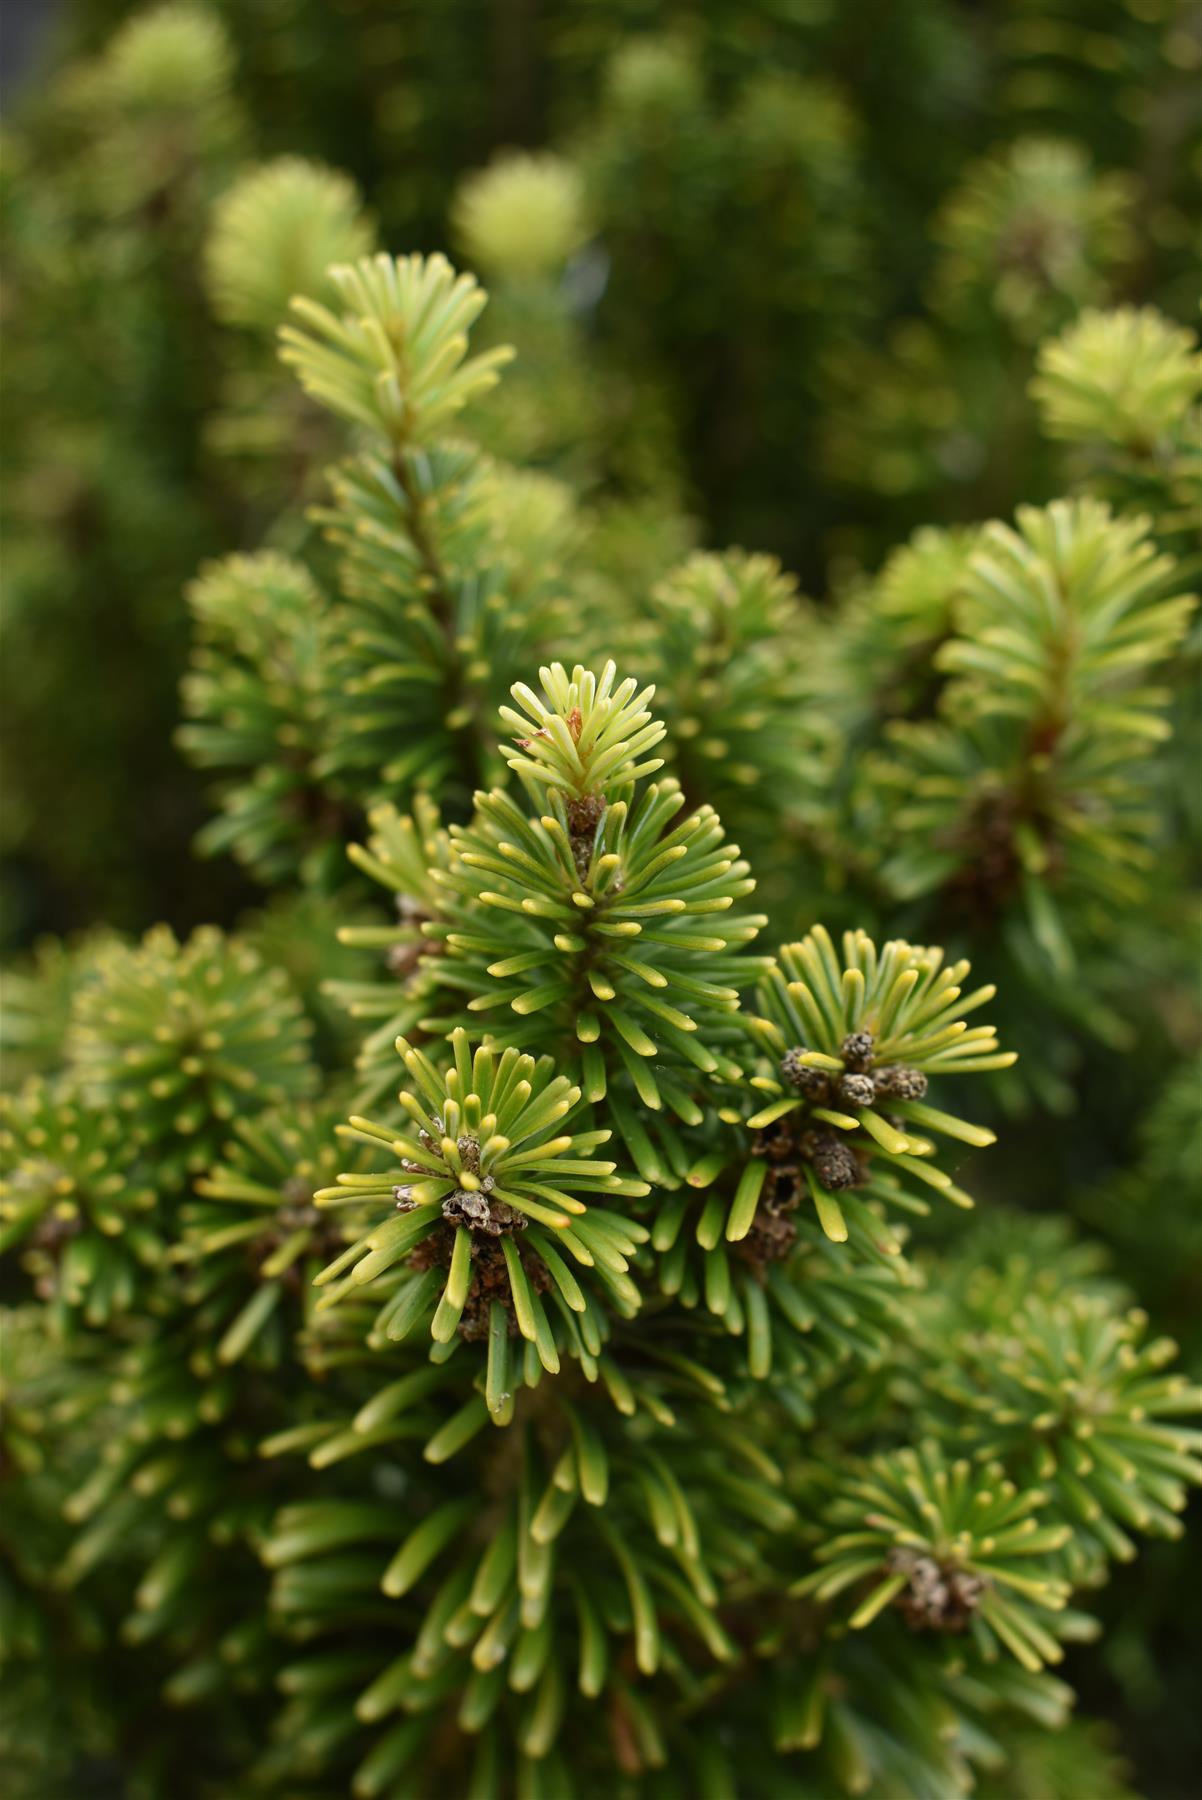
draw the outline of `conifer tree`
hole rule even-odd
[[[589,230],[585,189],[563,163],[500,163],[462,192],[455,229],[496,277],[530,363],[530,436],[504,416],[506,345],[472,338],[486,295],[441,255],[381,253],[349,183],[292,160],[240,180],[215,212],[204,260],[218,316],[245,339],[221,427],[271,464],[288,421],[302,429],[304,469],[280,492],[308,496],[310,460],[335,456],[308,527],[287,508],[264,544],[204,564],[187,592],[195,639],[178,742],[219,783],[202,850],[235,858],[272,898],[233,930],[106,932],[41,952],[13,978],[0,1140],[7,1395],[0,1437],[0,1726],[23,1793],[66,1797],[95,1763],[131,1796],[471,1795],[472,1800],[819,1800],[861,1794],[909,1800],[1071,1791],[1074,1769],[1120,1800],[1126,1778],[1103,1733],[1071,1718],[1074,1682],[1097,1668],[1108,1578],[1156,1537],[1172,1544],[1202,1466],[1201,1397],[1146,1298],[1149,1216],[1182,1259],[1192,1020],[1160,1000],[1188,953],[1178,871],[1196,847],[1177,794],[1191,713],[1175,679],[1189,629],[1196,357],[1187,336],[1151,310],[1094,311],[1122,229],[1123,195],[1073,155],[1020,143],[971,172],[950,205],[939,308],[971,337],[986,302],[1007,312],[1063,488],[1001,518],[921,532],[824,606],[768,555],[740,548],[684,555],[674,475],[641,511],[604,489],[622,403],[596,402],[578,459],[554,399],[556,362],[585,354],[558,276]],[[731,102],[753,177],[791,145],[832,210],[851,175],[836,103],[794,144],[787,93],[766,77]],[[1120,1180],[1057,1182],[1007,1155],[1024,1129],[1088,1147],[1104,1076],[1116,1140],[1142,1118],[1141,1160]],[[726,118],[687,51],[660,44],[618,70],[615,105]],[[1055,228],[1015,267],[1012,205],[1030,198],[1084,250],[1069,268]],[[279,338],[297,393],[283,400],[259,350],[295,264],[301,283]],[[1122,1268],[1055,1216],[1069,1205],[1122,1250]],[[1159,1265],[1166,1320],[1183,1310]],[[510,208],[542,207],[524,238]]]
[[[352,1073],[335,1044],[320,1067],[289,975],[215,930],[81,950],[60,1052],[6,1102],[5,1235],[30,1304],[54,1320],[56,1375],[104,1449],[61,1504],[69,1531],[51,1576],[16,1535],[12,1651],[31,1685],[65,1608],[82,1719],[93,1608],[165,1698],[144,1709],[117,1695],[99,1730],[103,1750],[155,1793],[174,1752],[168,1702],[194,1721],[197,1786],[235,1776],[249,1791],[464,1792],[472,1795],[962,1793],[1065,1718],[1071,1694],[1054,1670],[1091,1631],[1089,1595],[1146,1534],[1176,1535],[1199,1440],[1184,1421],[1200,1401],[1120,1286],[1060,1242],[1063,1282],[1031,1281],[1027,1226],[989,1200],[980,1228],[925,1225],[935,1209],[968,1210],[993,1136],[977,1099],[1015,1063],[988,1020],[1027,1013],[945,951],[757,909],[755,867],[727,834],[742,813],[768,858],[825,851],[817,798],[837,767],[838,709],[861,673],[765,558],[694,558],[656,594],[651,627],[612,621],[629,654],[658,658],[668,702],[612,661],[537,664],[542,648],[604,623],[546,573],[567,507],[455,435],[455,419],[496,380],[503,355],[470,351],[481,291],[440,259],[372,257],[331,271],[326,299],[298,301],[282,349],[307,391],[355,433],[321,513],[333,569],[262,553],[210,568],[192,594],[201,638],[184,743],[233,775],[215,848],[234,848],[263,878],[328,886],[341,852],[386,895],[393,921],[345,926],[379,973],[335,986],[370,1030]],[[924,540],[881,586],[882,638],[939,696],[931,723],[896,726],[844,790],[872,845],[878,907],[995,878],[955,826],[1039,773],[1040,804],[1004,813],[1017,919],[1007,974],[1016,983],[1037,953],[1090,956],[1090,907],[1121,915],[1146,821],[1116,773],[1134,745],[1161,743],[1163,696],[1145,678],[1181,638],[1190,604],[1144,521],[1082,496],[956,540]],[[18,1394],[7,1483],[36,1510],[41,1466]],[[839,674],[829,716],[802,651],[807,630]],[[236,236],[227,241],[229,292],[254,292]],[[906,607],[941,592],[939,624]]]
[[[127,924],[148,920],[156,894],[172,891],[175,911],[193,923],[237,889],[220,863],[188,869],[188,841],[204,818],[199,786],[167,748],[176,713],[175,687],[188,655],[188,625],[177,592],[202,556],[267,528],[332,453],[274,357],[274,332],[295,288],[318,289],[327,262],[369,250],[373,233],[348,179],[293,157],[245,170],[256,131],[241,102],[234,44],[215,10],[170,0],[130,17],[99,52],[77,58],[26,95],[5,143],[5,321],[12,355],[3,501],[10,547],[3,726],[9,777],[4,786],[5,934],[18,942],[40,923],[86,926],[98,912]],[[80,804],[69,822],[53,798],[67,781]]]
[[[46,80],[27,84],[5,139],[9,440],[11,626],[24,676],[5,698],[11,774],[4,794],[9,938],[24,942],[46,922],[76,929],[103,888],[103,913],[141,928],[154,914],[145,885],[152,849],[181,927],[236,904],[229,865],[186,866],[201,799],[166,750],[188,626],[176,593],[201,560],[264,538],[283,554],[306,544],[300,513],[334,437],[273,366],[264,297],[319,291],[324,260],[361,254],[377,218],[389,242],[445,246],[488,279],[495,303],[483,329],[522,353],[507,407],[471,424],[488,449],[583,488],[590,579],[654,585],[695,541],[775,551],[812,586],[853,561],[875,567],[892,545],[932,517],[1000,515],[1060,490],[1021,395],[1034,332],[1083,294],[1156,300],[1172,317],[1191,318],[1190,220],[1198,205],[1188,23],[1179,4],[1098,6],[1086,53],[1072,53],[1076,21],[993,8],[967,19],[930,0],[905,18],[872,21],[874,57],[860,56],[858,8],[717,7],[711,32],[674,4],[648,22],[625,6],[548,0],[534,17],[508,17],[503,58],[462,8],[411,0],[407,25],[381,0],[331,11],[321,0],[176,4],[67,0]],[[467,200],[481,164],[519,199],[533,168],[525,231],[504,231],[505,187],[493,188],[491,243],[474,243]],[[220,239],[249,232],[260,312],[253,323],[222,283]],[[92,793],[70,830],[53,825],[56,784],[67,765]],[[553,245],[567,218],[566,263],[533,270],[522,237]],[[140,838],[115,816],[152,771]]]

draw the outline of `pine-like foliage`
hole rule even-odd
[[[1037,137],[985,158],[945,205],[933,299],[953,361],[1001,333],[1066,459],[1064,488],[1002,519],[919,533],[871,577],[844,569],[832,602],[809,602],[773,557],[744,549],[685,555],[672,480],[640,511],[603,488],[622,406],[597,403],[586,457],[517,467],[503,419],[505,347],[472,341],[486,295],[441,255],[375,255],[352,188],[295,160],[251,175],[217,209],[205,257],[215,305],[231,333],[272,324],[294,259],[302,282],[279,339],[304,400],[280,401],[250,346],[226,424],[295,419],[337,458],[306,522],[286,511],[265,546],[204,564],[187,594],[196,637],[178,741],[220,784],[202,848],[232,855],[277,896],[238,928],[97,935],[16,970],[0,1208],[12,1350],[0,1451],[0,1625],[8,1760],[29,1796],[75,1793],[93,1767],[131,1797],[471,1795],[471,1800],[828,1800],[1060,1792],[1074,1745],[1100,1794],[1123,1794],[1121,1767],[1087,1725],[1063,1737],[1077,1681],[1105,1670],[1107,1579],[1152,1537],[1173,1545],[1202,1466],[1201,1394],[1104,1252],[1036,1212],[1072,1204],[1128,1252],[1137,1206],[1171,1237],[1193,1016],[1168,994],[1183,964],[1178,778],[1174,668],[1192,616],[1182,517],[1196,373],[1185,337],[1151,312],[1092,312],[1132,230],[1125,184]],[[763,367],[744,398],[765,419],[822,387],[848,347],[822,295],[861,265],[853,129],[836,92],[771,73],[725,85],[684,40],[646,39],[619,57],[579,162],[507,159],[461,193],[454,227],[497,278],[515,319],[556,318],[549,357],[584,355],[567,291],[606,216],[618,272],[646,227],[663,312],[625,325],[648,364],[672,315],[685,361],[720,323],[726,289],[689,290],[690,238],[793,169],[797,213],[827,221],[814,269],[790,262],[741,324],[749,343],[795,306],[816,359],[768,404]],[[184,13],[123,50],[133,109],[188,73]],[[1120,1146],[1143,1115],[1143,1173],[1081,1194],[1103,1125]],[[689,200],[669,233],[633,177],[668,165]],[[699,120],[714,128],[706,159],[689,162]]]

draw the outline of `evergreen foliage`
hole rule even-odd
[[[353,184],[343,175],[297,158],[281,158],[252,169],[224,193],[214,211],[206,251],[206,276],[214,312],[225,323],[268,331],[278,328],[295,293],[305,293],[323,301],[332,295],[325,285],[328,268],[371,251],[371,234]]]
[[[1131,1800],[1124,1762],[1087,1716],[1132,1663],[1122,1569],[1162,1540],[1145,1616],[1170,1617],[1188,1571],[1182,1514],[1202,1471],[1193,1297],[1198,1017],[1186,991],[1199,820],[1181,798],[1192,744],[1198,358],[1191,335],[1151,305],[1109,304],[1123,271],[1160,254],[1171,292],[1176,184],[1165,175],[1153,232],[1135,178],[1097,165],[1111,56],[1041,108],[1036,20],[990,14],[966,73],[962,27],[943,11],[888,27],[901,71],[926,71],[937,96],[1000,67],[1029,99],[966,167],[905,173],[939,138],[926,89],[878,204],[867,179],[889,126],[836,78],[847,28],[830,8],[737,10],[711,35],[669,6],[659,31],[605,35],[596,8],[550,7],[546,37],[568,96],[615,50],[566,151],[504,154],[457,188],[450,229],[488,277],[520,351],[515,372],[480,285],[437,252],[384,253],[357,189],[298,128],[285,156],[236,172],[254,125],[236,101],[282,79],[235,0],[222,13],[176,4],[128,22],[49,106],[67,224],[19,218],[30,342],[46,294],[77,324],[88,268],[131,255],[160,214],[155,279],[181,284],[178,305],[133,288],[123,330],[160,320],[163,356],[203,316],[204,368],[179,427],[189,455],[162,486],[137,595],[188,552],[191,647],[177,744],[217,784],[197,848],[271,893],[240,921],[48,942],[7,975],[0,1133],[5,1375],[0,1432],[0,1746],[17,1795],[64,1800],[96,1776],[130,1800],[465,1794],[473,1800],[947,1800],[1081,1792]],[[370,5],[347,24],[360,49],[382,30],[349,168],[418,144],[427,161],[368,194],[383,220],[443,217],[468,152],[428,162],[472,83],[433,122],[381,123],[410,79]],[[780,449],[794,429],[847,510],[806,553],[810,600],[776,557],[823,506]],[[934,250],[874,293],[900,225],[879,216],[911,180]],[[474,69],[459,8],[417,10],[448,67]],[[113,486],[96,386],[82,411],[86,469]],[[17,618],[38,623],[61,564],[32,555]],[[278,44],[323,45],[321,9],[287,0]],[[1115,5],[1111,43],[1156,51],[1147,15]],[[27,704],[74,690],[79,664],[47,660]],[[735,524],[749,547],[698,551],[685,507],[700,502],[707,539]],[[118,438],[133,457],[144,411],[133,405]]]
[[[699,510],[705,539],[773,550],[814,584],[849,557],[871,563],[930,517],[1004,515],[1059,488],[1022,393],[1035,335],[1068,317],[1081,296],[1159,301],[1190,318],[1189,224],[1197,208],[1197,134],[1190,100],[1190,29],[1179,6],[1100,5],[1083,53],[1071,49],[1080,21],[994,6],[964,20],[936,2],[908,20],[862,19],[859,7],[721,9],[710,32],[675,4],[649,22],[624,0],[560,0],[507,22],[501,58],[466,9],[411,0],[403,20],[378,0],[330,9],[322,0],[213,0],[131,11],[127,0],[69,0],[60,38],[70,54],[23,99],[6,142],[6,318],[10,333],[10,581],[24,677],[5,698],[14,776],[5,792],[10,936],[86,925],[93,893],[106,916],[138,930],[155,911],[144,872],[154,856],[181,924],[230,907],[238,890],[216,865],[189,870],[185,847],[204,816],[199,792],[166,753],[187,632],[176,595],[203,558],[262,540],[287,553],[304,539],[294,508],[331,452],[331,437],[273,372],[268,338],[294,285],[320,299],[325,260],[351,260],[372,246],[360,189],[393,244],[454,247],[495,289],[490,333],[521,351],[508,405],[488,419],[487,448],[649,510],[593,543],[589,575],[612,547],[648,589],[691,538],[678,516],[666,556],[650,540],[676,515]],[[65,769],[90,771],[87,828],[52,829],[54,783]],[[53,618],[79,654],[46,656],[33,621]],[[475,191],[486,191],[498,262],[470,225]],[[123,800],[140,780],[148,793],[133,834]],[[538,232],[538,272],[521,257]]]
[[[455,200],[453,224],[467,256],[485,276],[529,280],[562,270],[589,235],[583,186],[579,173],[571,163],[551,155],[533,156],[516,154],[496,159],[488,168],[468,180]]]

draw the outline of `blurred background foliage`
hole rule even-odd
[[[1026,391],[1036,343],[1087,303],[1149,300],[1186,319],[1194,302],[1190,232],[1199,197],[1199,10],[1178,0],[1095,0],[1088,6],[767,0],[706,8],[625,0],[513,0],[484,9],[429,0],[217,0],[150,15],[111,0],[69,0],[45,27],[40,60],[18,93],[3,146],[7,423],[6,932],[18,940],[103,916],[130,926],[165,908],[184,923],[233,906],[240,893],[228,869],[187,860],[201,814],[198,785],[169,747],[189,627],[178,596],[200,559],[233,543],[296,548],[323,444],[273,363],[274,295],[230,300],[209,235],[233,225],[218,204],[238,174],[274,157],[315,158],[353,181],[384,244],[473,255],[496,296],[486,329],[521,352],[499,450],[568,475],[584,492],[680,515],[680,536],[776,553],[818,595],[870,568],[917,525],[991,516],[1050,494],[1054,471]],[[552,147],[569,161],[576,218],[540,268],[474,240],[461,182],[501,150]]]

